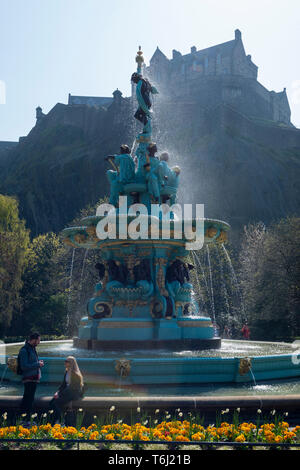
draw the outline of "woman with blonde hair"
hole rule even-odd
[[[64,376],[63,381],[50,403],[50,407],[54,412],[53,418],[56,423],[60,421],[61,415],[63,408],[71,402],[83,397],[83,391],[84,387],[83,378],[76,360],[73,356],[68,356],[65,361],[65,372]]]

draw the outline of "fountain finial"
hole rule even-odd
[[[137,69],[137,73],[141,74],[142,72],[142,64],[144,63],[144,59],[142,49],[141,51],[141,46],[139,46],[139,49],[137,53],[136,60],[136,61],[138,65]]]

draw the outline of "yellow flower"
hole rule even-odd
[[[182,435],[177,435],[175,440],[177,441],[188,442],[189,440],[188,438]]]
[[[242,434],[238,435],[235,439],[235,442],[245,442],[246,440],[245,436]]]
[[[200,441],[205,439],[205,434],[203,433],[198,432],[198,433],[192,435],[192,440],[196,441]]]

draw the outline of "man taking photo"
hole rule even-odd
[[[44,361],[39,360],[36,349],[36,347],[40,342],[40,333],[32,333],[29,337],[24,346],[20,349],[19,356],[19,368],[21,369],[22,377],[22,381],[24,385],[24,392],[21,404],[21,411],[22,415],[26,414],[27,421],[29,421],[31,415],[37,384],[39,383],[41,376],[41,369],[44,365]]]

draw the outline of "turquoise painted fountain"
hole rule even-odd
[[[200,233],[199,249],[205,245],[226,242],[229,226],[225,222],[198,217],[186,219],[180,216],[176,199],[180,176],[180,167],[169,168],[166,152],[157,158],[157,147],[152,138],[151,95],[158,92],[142,75],[143,56],[140,49],[136,58],[138,66],[137,72],[132,75],[132,82],[136,84],[137,110],[134,117],[143,125],[142,133],[138,134],[132,150],[123,144],[118,154],[107,157],[114,169],[107,172],[111,188],[109,204],[100,206],[95,216],[83,218],[79,226],[67,228],[63,231],[65,243],[72,248],[94,249],[99,251],[98,278],[93,296],[88,302],[86,315],[81,318],[77,337],[72,342],[46,343],[40,346],[40,357],[44,359],[43,381],[50,384],[60,382],[66,355],[75,355],[89,388],[95,386],[140,387],[159,386],[159,393],[163,395],[163,385],[177,386],[179,395],[185,392],[179,387],[206,384],[254,383],[258,381],[296,378],[300,376],[300,360],[291,345],[285,344],[238,341],[221,342],[211,318],[202,315],[194,298],[190,272],[193,268],[188,258],[191,246]],[[6,365],[7,356],[16,355],[20,345],[0,346],[0,380],[15,382],[20,379]]]
[[[190,280],[190,271],[195,267],[187,262],[191,240],[202,230],[202,243],[225,242],[229,228],[225,222],[205,219],[185,219],[176,214],[176,200],[180,171],[179,167],[170,168],[168,164],[168,153],[163,153],[160,158],[156,158],[157,146],[152,140],[151,111],[151,95],[158,92],[141,74],[143,58],[140,49],[137,56],[138,70],[132,76],[132,82],[136,84],[136,95],[138,107],[135,118],[143,124],[143,130],[136,138],[137,148],[134,156],[127,145],[121,145],[120,154],[107,157],[115,169],[106,171],[111,187],[109,205],[98,208],[96,216],[83,219],[79,227],[66,228],[63,232],[65,237],[64,242],[72,247],[99,250],[102,262],[97,265],[100,281],[96,284],[94,296],[88,302],[88,315],[82,318],[77,338],[73,339],[75,347],[103,350],[163,349],[176,350],[195,350],[220,347],[220,338],[216,336],[214,325],[209,317],[201,316],[198,305],[192,296],[193,286]]]

